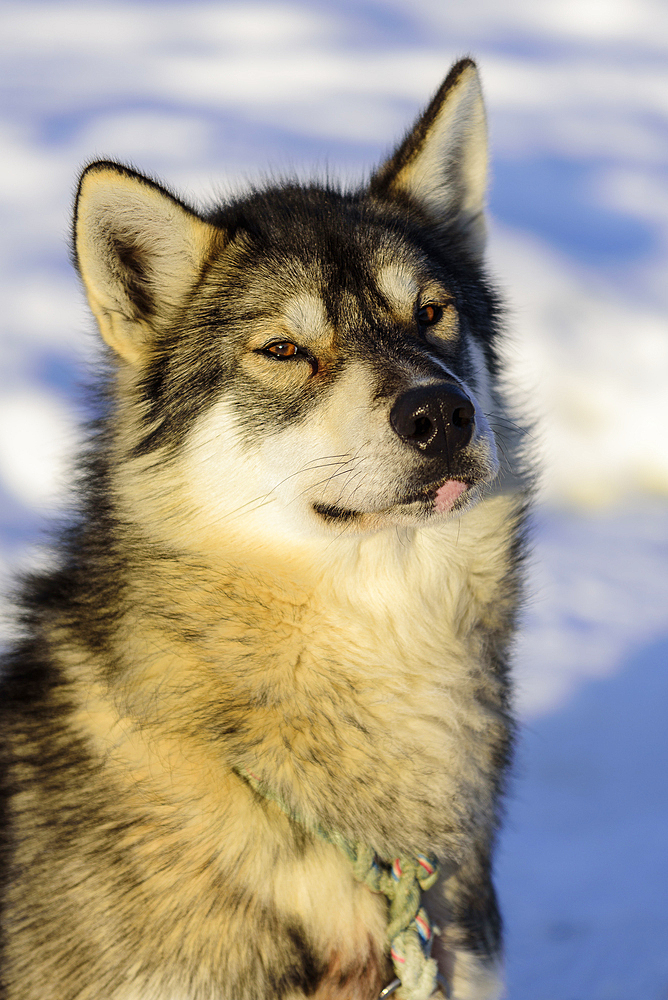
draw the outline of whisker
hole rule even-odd
[[[347,452],[340,455],[324,456],[311,460],[299,469],[285,477],[277,483],[268,491],[240,505],[236,508],[222,515],[218,522],[220,523],[245,513],[250,513],[272,502],[272,495],[283,485],[291,479],[308,472],[312,472],[327,468],[334,468],[348,464],[351,459],[344,461],[329,461],[330,459],[345,458]],[[328,477],[320,481],[325,482]]]
[[[300,499],[309,489],[314,488],[326,483],[339,476],[348,474],[355,470],[342,469],[337,472],[330,475],[324,478],[317,483],[311,484],[302,491],[298,493],[294,500]]]

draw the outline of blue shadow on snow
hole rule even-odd
[[[588,682],[562,711],[534,722],[524,732],[518,757],[518,767],[498,860],[498,885],[507,920],[507,959],[509,995],[514,1000],[624,1000],[642,996],[646,1000],[664,1000],[668,992],[668,851],[668,635],[639,651],[616,676]]]

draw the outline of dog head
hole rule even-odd
[[[413,129],[366,186],[351,193],[320,185],[279,184],[201,215],[159,185],[117,163],[95,162],[81,175],[75,215],[75,258],[103,337],[113,352],[117,402],[110,439],[123,474],[116,485],[119,498],[165,524],[187,526],[210,543],[234,521],[266,535],[318,535],[431,523],[458,515],[479,500],[499,469],[489,415],[494,412],[496,301],[482,273],[487,152],[484,108],[475,65],[465,60],[457,63]]]

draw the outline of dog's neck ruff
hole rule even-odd
[[[430,957],[433,933],[429,918],[421,903],[421,892],[431,888],[438,876],[436,859],[421,854],[396,858],[391,862],[383,862],[370,846],[349,841],[336,831],[328,831],[295,814],[275,792],[249,771],[237,768],[237,773],[262,797],[277,804],[290,819],[327,842],[336,846],[345,854],[351,864],[355,879],[369,887],[372,891],[384,894],[389,901],[389,917],[387,935],[396,978],[381,991],[379,1000],[383,1000],[400,989],[400,1000],[428,1000],[440,986],[444,996],[449,997],[448,985],[438,971],[435,960]]]

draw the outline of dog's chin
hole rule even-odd
[[[450,479],[443,483],[421,490],[417,493],[400,498],[391,504],[378,510],[356,510],[342,506],[318,503],[312,505],[314,511],[322,521],[333,527],[345,528],[354,531],[380,530],[385,527],[400,525],[407,526],[416,526],[459,514],[470,508],[479,497],[481,491],[472,484],[461,480]]]

